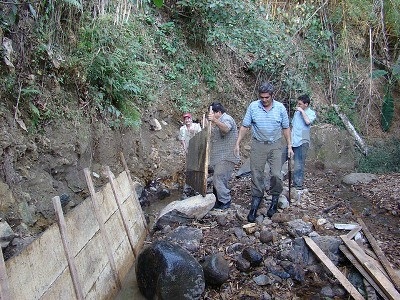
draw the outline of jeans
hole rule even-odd
[[[214,171],[213,176],[213,190],[216,195],[216,199],[220,202],[225,204],[231,201],[231,198],[229,184],[229,180],[231,179],[235,164],[229,161],[221,161],[213,167]]]
[[[307,155],[307,154],[309,147],[309,143],[304,143],[298,147],[294,147],[292,148],[294,153],[294,160],[293,181],[293,186],[296,188],[303,188],[304,178],[305,162]],[[287,147],[283,153],[283,155],[282,164],[286,162],[288,158]]]

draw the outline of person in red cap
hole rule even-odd
[[[187,153],[189,144],[189,140],[197,133],[201,131],[202,129],[199,123],[195,123],[193,122],[191,114],[187,112],[183,114],[184,125],[180,127],[179,140],[180,140],[184,150],[186,154]]]

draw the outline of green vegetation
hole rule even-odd
[[[360,156],[359,158],[357,170],[358,172],[381,173],[396,172],[400,172],[400,154],[399,139],[394,139],[390,141],[380,145],[378,145],[370,149],[368,156]]]
[[[139,126],[142,113],[150,107],[167,101],[172,112],[202,109],[212,98],[235,94],[238,86],[226,79],[226,66],[216,56],[227,53],[242,63],[243,72],[247,77],[244,82],[252,82],[255,86],[262,80],[272,81],[277,87],[279,99],[291,99],[301,93],[316,93],[328,103],[319,112],[319,120],[340,125],[340,121],[330,106],[335,103],[349,118],[359,133],[367,133],[367,128],[381,116],[383,130],[390,131],[394,109],[399,102],[394,91],[399,85],[400,23],[400,0],[380,1],[345,0],[337,2],[309,0],[280,2],[245,0],[240,1],[222,0],[145,0],[132,3],[124,1],[88,1],[65,0],[56,2],[39,2],[25,6],[9,3],[3,4],[0,26],[4,35],[19,34],[21,38],[19,56],[24,58],[16,61],[16,73],[13,79],[3,70],[2,80],[8,85],[1,88],[4,95],[15,95],[22,90],[20,107],[26,107],[35,127],[65,112],[58,112],[59,102],[68,107],[68,101],[60,96],[50,96],[45,91],[47,82],[53,82],[75,91],[81,105],[101,115],[112,127]],[[26,32],[18,24],[28,12],[34,29]],[[28,83],[25,79],[25,72],[32,73],[34,82]],[[38,91],[35,95],[26,93],[30,90]]]

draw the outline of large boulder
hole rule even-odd
[[[327,169],[336,170],[353,170],[355,166],[355,141],[346,130],[340,128],[329,124],[318,124],[311,127],[311,143],[307,158],[307,161],[316,163]]]
[[[213,207],[216,199],[214,194],[206,194],[204,197],[200,195],[195,196],[182,200],[170,202],[167,206],[163,208],[159,214],[159,218],[171,211],[176,210],[184,214],[190,218],[202,219]]]
[[[153,243],[144,249],[139,255],[137,259],[136,270],[137,283],[140,291],[147,299],[170,300],[175,300],[187,299],[192,300],[200,298],[205,288],[205,281],[202,267],[190,253],[178,245],[174,244],[170,242],[161,240]]]

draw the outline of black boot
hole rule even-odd
[[[270,218],[275,214],[277,210],[277,206],[279,197],[279,195],[273,195],[272,197],[272,201],[270,207],[267,212],[267,216]]]
[[[260,204],[262,199],[261,197],[257,197],[253,196],[252,199],[251,208],[247,217],[248,222],[254,223],[253,222],[255,221],[256,217],[257,210]]]

